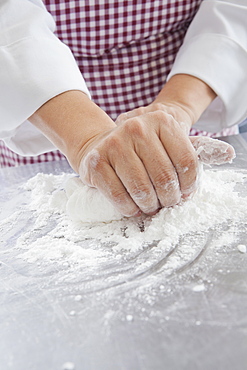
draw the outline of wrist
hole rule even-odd
[[[173,76],[172,76],[170,80],[168,81],[160,92],[155,100],[155,103],[160,103],[171,107],[171,109],[176,108],[177,112],[177,117],[173,117],[177,120],[183,119],[191,126],[199,119],[201,115],[208,106],[214,99],[216,96],[215,92],[205,83],[201,80],[193,76],[184,74],[178,74]]]
[[[67,91],[51,99],[36,111],[29,119],[29,121],[42,131],[45,136],[66,156],[70,164],[75,171],[78,172],[84,149],[95,136],[111,129],[115,127],[115,124],[106,113],[90,100],[87,95],[80,91]]]

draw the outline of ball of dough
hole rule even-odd
[[[74,221],[78,221],[90,223],[93,222],[109,222],[115,220],[119,220],[123,218],[123,215],[120,214],[108,200],[104,195],[100,193],[97,189],[89,187],[83,184],[79,178],[75,177],[68,180],[65,187],[65,191],[67,196],[66,212],[70,218]]]

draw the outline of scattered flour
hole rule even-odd
[[[129,322],[133,321],[133,316],[129,314],[127,315],[126,316],[126,320]]]
[[[126,276],[131,267],[131,272],[134,278],[140,277],[155,269],[163,268],[164,260],[168,274],[195,259],[207,241],[209,230],[221,225],[226,224],[230,221],[230,225],[243,222],[247,219],[247,199],[243,192],[236,191],[236,185],[243,189],[246,184],[247,172],[232,170],[216,170],[208,169],[203,171],[200,186],[193,198],[174,208],[163,209],[154,217],[142,216],[135,218],[121,218],[114,214],[112,221],[98,222],[82,222],[70,218],[69,203],[68,197],[73,186],[77,186],[75,177],[70,174],[55,175],[39,174],[25,183],[25,191],[30,191],[31,201],[26,210],[32,213],[29,230],[25,232],[18,238],[16,247],[22,251],[20,257],[30,262],[53,262],[62,266],[66,263],[70,266],[75,266],[97,276],[100,265],[104,270],[107,277],[100,282],[108,280],[114,285],[114,276],[111,276],[111,271],[116,271],[116,266],[120,266],[118,275],[115,279],[126,281]],[[95,213],[103,211],[103,200],[99,197],[96,203],[92,203],[92,207]],[[91,206],[87,199],[85,206],[86,214]],[[83,189],[81,195],[89,194],[87,190]],[[83,206],[78,212],[83,215],[84,210]],[[223,242],[233,242],[229,238]]]
[[[200,292],[205,290],[205,285],[203,284],[197,284],[199,285],[195,285],[192,290],[195,292]]]
[[[75,364],[71,362],[67,362],[63,364],[62,369],[63,370],[75,370]]]
[[[246,245],[241,244],[240,243],[237,247],[239,251],[239,252],[244,253],[246,253],[247,250]]]

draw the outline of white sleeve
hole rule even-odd
[[[0,3],[0,136],[11,149],[22,155],[34,155],[54,149],[53,145],[32,125],[27,120],[40,106],[53,97],[65,91],[72,90],[81,90],[90,96],[87,87],[71,52],[54,34],[55,24],[51,16],[46,10],[41,0],[5,0]]]
[[[247,0],[204,0],[201,5],[187,32],[184,42],[177,55],[174,65],[168,78],[175,74],[183,73],[192,75],[204,81],[215,91],[218,96],[215,100],[206,110],[194,127],[213,132],[217,132],[226,127],[242,122],[247,115],[247,14]]]

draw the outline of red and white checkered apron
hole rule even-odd
[[[197,10],[202,0],[60,0],[44,0],[45,5],[56,21],[57,28],[56,33],[61,40],[70,47],[87,84],[93,100],[115,120],[119,114],[151,103],[163,86],[174,61],[177,52],[181,45],[187,29]],[[64,156],[58,151],[35,157],[22,157],[12,152],[1,143],[0,148],[0,166],[9,166],[60,159]],[[192,134],[200,134],[213,135],[206,132],[198,132],[192,128]]]

